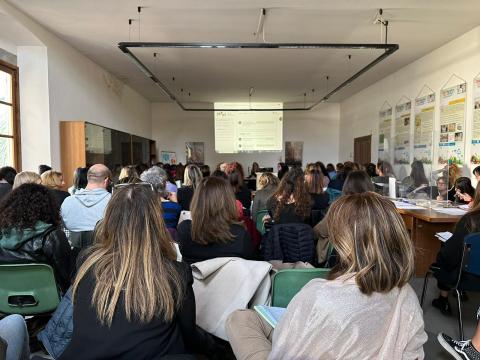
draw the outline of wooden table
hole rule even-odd
[[[462,216],[456,215],[451,215],[438,212],[434,210],[425,208],[420,210],[397,209],[401,215],[410,234],[415,247],[415,275],[422,278],[427,272],[429,267],[435,260],[438,252],[441,246],[441,241],[434,236],[437,232],[452,231],[455,225]]]

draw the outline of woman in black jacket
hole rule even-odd
[[[58,205],[50,190],[43,186],[36,184],[23,184],[14,190],[0,202],[0,263],[46,263],[53,267],[57,281],[64,292],[70,285],[70,281],[73,265],[71,249],[67,239],[60,227],[61,222]]]
[[[190,204],[193,197],[194,191],[198,185],[201,181],[203,176],[200,169],[197,165],[191,164],[186,166],[184,173],[184,184],[182,187],[178,188],[177,195],[178,204],[180,205],[182,210],[190,211]]]
[[[195,193],[191,205],[191,212],[192,220],[185,220],[178,227],[179,246],[184,261],[190,264],[219,257],[239,257],[249,260],[256,259],[251,237],[238,218],[236,203],[232,187],[225,180],[212,176],[202,180]]]
[[[162,207],[157,194],[148,187],[131,184],[114,192],[105,212],[105,218],[97,225],[94,245],[90,248],[73,284],[73,335],[71,341],[59,359],[77,360],[102,359],[162,359],[168,355],[207,352],[214,346],[212,337],[195,326],[195,300],[192,287],[193,279],[190,267],[186,263],[176,262],[176,254],[162,216]]]
[[[452,236],[446,242],[437,255],[436,263],[433,264],[434,271],[434,275],[437,279],[440,293],[438,298],[432,301],[432,305],[440,310],[443,314],[451,314],[451,307],[448,301],[448,296],[450,291],[455,284],[457,280],[460,269],[460,265],[463,253],[464,239],[468,234],[480,231],[480,186],[477,186],[474,196],[473,205],[469,212],[460,219],[456,226]],[[476,282],[480,281],[478,277],[466,273],[462,281],[468,282],[472,281]]]

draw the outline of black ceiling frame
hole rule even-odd
[[[291,111],[309,111],[321,103],[325,102],[332,96],[351,83],[363,74],[398,50],[399,44],[350,44],[328,43],[176,43],[154,42],[120,42],[118,45],[119,49],[129,57],[144,74],[148,77],[173,101],[184,111]],[[165,84],[160,81],[150,69],[131,52],[130,48],[174,48],[179,49],[186,48],[209,49],[223,49],[227,48],[232,49],[361,49],[386,50],[382,54],[325,95],[308,107],[304,107],[276,109],[226,109],[204,108],[191,108],[187,107],[169,90]]]

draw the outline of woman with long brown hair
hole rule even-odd
[[[293,168],[283,177],[277,190],[267,202],[267,208],[271,216],[276,224],[283,223],[301,223],[309,219],[311,208],[311,197],[307,189],[303,172],[300,168]]]
[[[94,245],[90,248],[82,265],[79,269],[73,286],[74,324],[72,340],[59,359],[152,359],[171,354],[180,354],[199,350],[201,346],[209,345],[200,336],[195,324],[195,301],[192,287],[193,279],[189,266],[183,263],[176,262],[176,254],[162,217],[162,208],[156,193],[150,187],[131,184],[115,191],[106,210],[104,219],[97,225],[94,237]]]
[[[455,227],[453,234],[440,250],[437,255],[436,261],[434,264],[434,275],[437,279],[440,292],[438,297],[432,301],[432,305],[437,308],[445,315],[450,315],[452,311],[448,298],[450,291],[454,286],[457,280],[460,269],[465,237],[471,233],[480,232],[480,186],[476,187],[472,207],[458,222]],[[466,273],[462,278],[462,283],[468,286],[469,283],[477,284],[480,279],[472,274]]]
[[[313,279],[294,297],[274,329],[252,310],[236,311],[228,318],[226,328],[228,337],[237,359],[322,359],[326,360],[341,359],[424,359],[423,344],[428,340],[424,328],[423,315],[416,294],[408,283],[414,273],[414,247],[401,217],[391,201],[372,192],[342,196],[331,205],[327,218],[331,242],[339,256],[339,263],[330,273],[329,279]]]
[[[329,194],[323,191],[324,185],[324,176],[321,170],[315,169],[308,169],[305,173],[305,181],[307,189],[311,197],[312,201],[312,210],[318,210],[327,209],[329,202]]]
[[[214,176],[203,179],[195,191],[190,208],[192,219],[183,221],[178,227],[179,246],[184,260],[189,264],[218,257],[240,257],[246,259],[255,259],[254,250],[250,236],[238,218],[235,195],[232,188],[228,182],[220,178]]]

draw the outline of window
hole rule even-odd
[[[0,60],[0,167],[7,166],[13,166],[19,171],[21,170],[20,153],[20,138],[19,119],[18,96],[18,67],[7,63]]]

